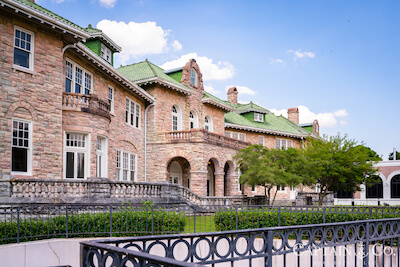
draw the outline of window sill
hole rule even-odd
[[[13,177],[20,178],[24,178],[29,176],[30,178],[32,175],[32,173],[30,172],[18,172],[12,171],[11,174]]]
[[[28,69],[24,67],[22,67],[18,65],[13,64],[13,66],[12,67],[14,71],[16,70],[27,73],[32,75],[36,75],[36,72],[30,69]]]

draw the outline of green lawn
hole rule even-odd
[[[205,232],[215,232],[215,215],[211,215],[207,216],[196,216],[195,221],[196,219],[196,233]],[[194,233],[194,217],[192,216],[187,216],[185,219],[185,226],[184,233]]]

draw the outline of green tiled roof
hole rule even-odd
[[[83,29],[87,32],[90,33],[98,33],[103,32],[99,29],[95,28],[94,29],[90,23],[87,28]]]
[[[117,69],[120,73],[127,77],[130,80],[134,82],[148,79],[153,78],[160,78],[175,85],[186,88],[187,90],[191,90],[190,88],[176,81],[176,80],[165,74],[163,69],[150,62],[146,59],[145,61],[121,67]]]
[[[72,26],[80,30],[86,31],[85,30],[85,29],[62,17],[37,4],[30,0],[15,0],[26,5],[34,9],[52,17],[57,20],[63,22]]]
[[[208,98],[212,99],[225,105],[227,105],[231,107],[235,108],[235,105],[234,105],[228,101],[222,100],[215,96],[205,91],[204,92],[203,99]]]
[[[240,104],[239,102],[236,108],[236,109],[238,113],[243,113],[249,110],[255,109],[261,111],[265,111],[263,112],[267,113],[271,112],[267,109],[252,102],[245,104]]]
[[[277,116],[271,113],[265,115],[265,122],[254,122],[247,119],[239,114],[235,112],[231,112],[226,114],[225,115],[225,122],[228,123],[246,127],[257,128],[261,130],[275,131],[289,134],[304,135],[309,135],[310,133],[295,124],[291,121],[281,116]]]

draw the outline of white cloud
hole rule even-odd
[[[99,0],[100,4],[105,7],[107,8],[111,8],[115,6],[117,0]]]
[[[236,87],[238,91],[238,93],[243,94],[254,95],[258,92],[252,90],[249,88],[245,86],[243,86],[229,85],[225,87],[225,91],[227,92],[231,87]]]
[[[180,56],[182,57],[175,60],[169,61],[160,66],[166,70],[175,68],[182,67],[191,59],[195,59],[200,68],[203,75],[203,81],[216,80],[225,80],[233,77],[235,72],[234,66],[231,63],[219,61],[218,63],[213,63],[213,59],[203,56],[198,56],[197,53],[191,53]]]
[[[283,64],[286,62],[284,61],[283,60],[278,58],[279,59],[275,59],[271,58],[269,64]]]
[[[139,57],[140,56],[163,53],[169,49],[168,42],[168,38],[169,30],[165,30],[154,22],[150,21],[141,23],[137,23],[133,21],[127,23],[107,20],[103,20],[98,23],[96,27],[100,29],[118,44],[122,49],[121,53],[116,54],[117,61],[122,64],[126,64],[128,60]],[[180,44],[178,41],[172,43],[178,48]]]
[[[296,51],[292,50],[288,50],[287,53],[292,54],[295,56],[295,60],[297,60],[299,58],[313,58],[315,57],[315,53],[311,52],[305,52],[307,51],[302,52],[300,49]]]
[[[312,123],[316,119],[318,120],[320,127],[325,128],[335,127],[338,123],[341,125],[347,125],[347,121],[343,119],[338,122],[338,118],[348,117],[348,112],[344,109],[341,109],[333,112],[317,113],[310,111],[308,107],[302,105],[298,106],[299,110],[299,124],[306,123]],[[275,110],[277,109],[269,109],[276,115],[281,115],[287,118],[287,109]]]
[[[204,90],[212,94],[221,94],[222,92],[218,90],[214,89],[214,87],[210,85],[205,85],[204,88]]]
[[[174,40],[174,42],[172,44],[172,48],[176,51],[180,50],[182,49],[182,45],[176,40]]]

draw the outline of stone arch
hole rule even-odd
[[[225,162],[224,167],[224,175],[223,186],[224,186],[223,190],[223,194],[224,196],[228,196],[232,195],[231,189],[232,189],[231,185],[232,181],[232,175],[234,172],[234,165],[232,161],[230,160],[229,160]]]
[[[117,144],[116,142],[116,146],[119,150],[120,149],[128,151],[137,153],[138,151],[136,146],[132,142],[128,140],[122,139],[123,140],[118,140]]]
[[[185,187],[190,188],[191,165],[187,159],[182,157],[172,157],[168,162],[166,166],[167,170],[166,180],[170,182],[172,184],[178,184]]]
[[[37,121],[38,119],[38,115],[36,111],[33,106],[28,103],[24,101],[17,101],[10,105],[6,113],[6,118],[12,118],[13,115],[16,110],[20,108],[26,109],[30,114],[33,120]]]
[[[168,172],[167,167],[168,163],[172,160],[171,159],[178,157],[184,158],[189,162],[192,171],[197,169],[193,163],[193,157],[189,154],[185,152],[181,151],[178,152],[174,151],[169,152],[164,158],[161,163],[161,166],[165,166],[164,172]]]

